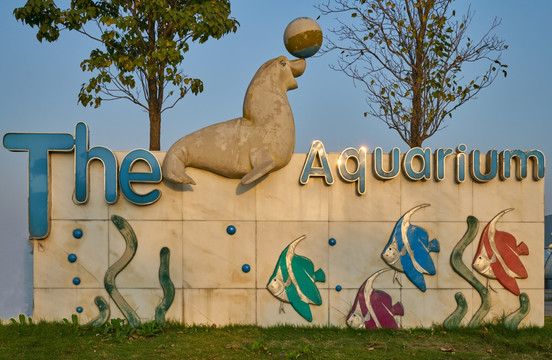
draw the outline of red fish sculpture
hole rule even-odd
[[[505,214],[514,209],[510,208],[500,212],[487,224],[482,233],[477,251],[473,260],[472,266],[477,272],[486,277],[491,279],[495,279],[508,290],[517,296],[521,294],[516,278],[524,279],[528,277],[527,271],[520,259],[520,255],[529,255],[529,250],[526,244],[522,242],[518,245],[516,239],[512,234],[505,232],[496,230],[496,225],[499,219]]]
[[[370,329],[389,328],[398,330],[398,325],[394,317],[405,315],[402,305],[399,301],[393,305],[391,296],[387,293],[373,288],[373,283],[376,277],[382,273],[391,269],[387,268],[378,271],[372,275],[363,283],[359,289],[352,308],[347,316],[346,323],[350,328],[365,328]]]

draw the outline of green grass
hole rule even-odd
[[[87,328],[74,322],[29,324],[28,321],[21,320],[9,325],[0,325],[0,359],[9,359],[208,359],[413,359],[552,359],[552,317],[547,317],[543,328],[526,328],[511,332],[501,325],[489,324],[479,329],[463,329],[447,331],[440,327],[430,329],[358,331],[348,329],[286,326],[267,328],[251,326],[236,326],[217,328],[202,326],[186,326],[175,324],[168,324],[162,328],[154,323],[144,324],[135,330],[116,320],[101,328]]]

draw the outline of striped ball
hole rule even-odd
[[[321,47],[323,39],[322,30],[316,21],[307,17],[302,17],[296,19],[289,23],[284,32],[284,44],[289,53],[298,58],[307,58],[313,56]]]

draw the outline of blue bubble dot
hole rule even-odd
[[[82,307],[78,306],[76,309],[77,313],[82,313],[83,309]]]
[[[335,287],[336,291],[340,292],[342,290],[342,286],[340,285],[338,285]]]
[[[329,244],[329,245],[333,246],[336,245],[336,239],[334,238],[330,238],[328,242]]]
[[[74,254],[72,253],[68,255],[68,261],[72,263],[76,262],[77,258],[78,257]]]
[[[73,230],[73,237],[77,239],[80,239],[83,235],[83,231],[80,229],[77,229]]]
[[[249,264],[245,264],[242,266],[242,270],[244,273],[248,273],[251,269],[250,265]]]
[[[230,235],[234,235],[236,232],[236,227],[232,225],[229,225],[226,229],[227,233]]]
[[[74,285],[79,285],[81,281],[79,277],[74,277],[72,281]]]

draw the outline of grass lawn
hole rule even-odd
[[[14,324],[0,326],[0,359],[226,359],[413,359],[552,359],[552,317],[546,317],[544,328],[526,328],[511,332],[500,325],[491,324],[479,329],[445,330],[441,327],[395,331],[387,330],[370,331],[333,328],[299,327],[284,326],[269,328],[250,326],[235,326],[218,328],[172,324],[161,327],[153,323],[143,324],[137,329],[132,329],[116,320],[101,328],[88,328],[71,322],[30,324],[26,321],[18,321]]]

